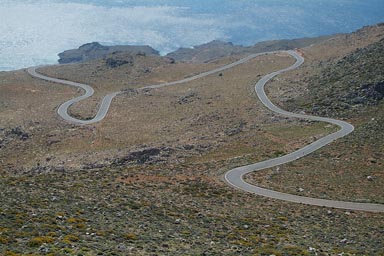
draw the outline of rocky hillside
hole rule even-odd
[[[223,182],[223,174],[231,168],[264,160],[291,152],[335,130],[333,126],[323,123],[287,118],[274,114],[263,106],[254,93],[254,83],[266,74],[287,67],[295,61],[285,53],[261,56],[242,65],[183,84],[151,90],[136,90],[142,86],[186,78],[234,61],[244,56],[244,52],[207,63],[199,63],[242,49],[257,51],[256,46],[248,48],[217,41],[184,52],[185,61],[144,53],[115,52],[94,60],[73,64],[44,67],[38,71],[50,76],[90,84],[95,90],[95,96],[71,106],[70,114],[86,119],[95,113],[104,95],[118,91],[125,91],[114,99],[107,116],[103,121],[92,125],[77,126],[63,121],[56,113],[59,105],[82,92],[74,88],[33,78],[23,70],[0,73],[0,255],[244,255],[384,255],[383,214],[308,206],[260,197],[234,189]],[[383,78],[382,73],[384,26],[369,27],[348,35],[340,35],[300,50],[306,61],[300,68],[280,75],[267,84],[270,98],[283,108],[292,110],[344,117],[357,128],[353,133],[316,152],[289,164],[257,172],[247,179],[263,187],[300,195],[327,199],[384,203],[384,132],[384,103],[382,90]],[[301,40],[283,43],[279,41],[259,44],[260,51],[272,50],[276,47],[299,47],[298,42],[311,44]],[[92,52],[108,51],[95,42],[83,47]]]
[[[118,52],[123,53],[127,53],[135,55],[137,54],[152,55],[158,55],[159,53],[155,50],[149,46],[129,46],[131,45],[123,46],[104,46],[96,42],[91,42],[93,43],[88,43],[81,46],[77,49],[68,50],[58,54],[59,58],[60,56],[59,63],[62,64],[80,62],[102,58],[110,54]]]
[[[304,47],[317,43],[324,41],[332,37],[333,36],[323,36],[321,37],[309,38],[305,38],[289,40],[276,40],[261,42],[254,45],[246,47],[232,44],[233,43],[215,40],[211,42],[190,48],[181,48],[171,53],[167,54],[167,56],[172,58],[177,61],[199,63],[202,63],[212,61],[220,58],[237,54],[245,54],[262,52],[267,51],[286,50]]]
[[[352,53],[331,64],[327,65],[319,74],[309,78],[308,92],[296,99],[290,102],[290,108],[302,108],[317,115],[326,116],[340,116],[344,117],[353,116],[365,109],[365,107],[379,104],[384,97],[384,74],[382,69],[384,61],[384,38],[378,42],[372,44],[365,48],[358,49]]]
[[[384,154],[383,150],[384,140],[384,135],[383,131],[384,123],[383,77],[382,66],[384,59],[384,23],[366,27],[348,35],[343,35],[314,46],[300,49],[306,61],[298,70],[277,77],[266,87],[275,102],[283,108],[297,113],[304,112],[316,115],[332,117],[344,120],[354,125],[355,129],[351,134],[293,163],[268,170],[261,171],[249,176],[249,181],[263,187],[283,192],[305,196],[317,196],[323,198],[351,201],[384,203],[382,187],[384,179]],[[354,252],[350,255],[362,255],[367,254]],[[381,255],[378,251],[372,255]]]
[[[191,62],[199,63],[200,62],[207,62],[214,59],[231,55],[231,54],[240,53],[248,50],[248,47],[239,46],[235,45],[230,42],[224,42],[219,40],[215,40],[208,43],[192,47],[194,48],[181,48],[171,53],[167,54],[167,56],[176,60],[176,61]]]
[[[190,48],[181,48],[165,56],[179,62],[205,63],[225,57],[238,54],[247,54],[268,51],[285,50],[304,47],[327,40],[333,36],[320,36],[322,37],[296,39],[290,40],[277,40],[261,42],[254,45],[245,47],[228,42],[217,40]],[[103,58],[112,53],[128,53],[134,55],[138,54],[153,55],[159,55],[159,52],[148,46],[132,46],[128,45],[124,46],[104,46],[97,42],[93,42],[82,45],[77,49],[68,50],[58,54],[60,58],[58,63],[63,64],[81,62]]]

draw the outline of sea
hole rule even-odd
[[[364,26],[384,22],[384,0],[212,0],[65,0],[0,0],[0,71],[15,70],[31,66],[57,63],[58,58],[57,54],[68,49],[77,48],[83,44],[96,41],[106,45],[150,45],[164,55],[181,47],[191,47],[217,39],[231,42],[242,45],[252,45],[261,41],[277,39],[288,39],[351,32]]]

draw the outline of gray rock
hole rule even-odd
[[[123,56],[115,56],[112,54],[110,58],[109,56],[106,60],[106,66],[110,68],[116,68],[125,65],[129,64],[127,65],[133,66],[134,63],[133,58],[132,56],[124,56],[124,58],[121,57]]]
[[[191,91],[186,94],[188,95],[183,96],[178,99],[178,103],[180,104],[184,104],[193,102],[195,99],[199,99],[199,97],[198,97],[196,92]]]
[[[91,60],[103,58],[110,54],[117,53],[128,53],[134,55],[159,55],[158,51],[155,50],[149,46],[132,46],[128,45],[124,46],[104,46],[97,42],[91,42],[93,43],[88,43],[81,46],[77,49],[68,50],[58,54],[59,58],[61,58],[57,61],[61,64],[81,62]],[[118,65],[122,65],[123,62],[116,60],[115,63],[112,59],[109,64],[113,66]]]
[[[195,46],[191,48],[181,48],[177,50],[166,55],[166,56],[178,61],[186,62],[203,63],[209,62],[223,57],[230,56],[235,54],[244,53],[255,53],[268,51],[281,50],[286,50],[291,49],[300,48],[329,39],[332,36],[321,36],[323,37],[310,38],[306,38],[290,40],[278,40],[261,42],[256,44],[252,46],[247,46],[235,45],[230,42],[224,42],[219,40],[215,40],[201,45]]]

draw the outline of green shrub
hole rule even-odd
[[[53,237],[49,236],[42,236],[38,237],[35,237],[30,240],[28,244],[29,246],[33,247],[37,247],[45,243],[53,243],[55,239]]]

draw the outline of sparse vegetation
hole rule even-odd
[[[292,58],[282,56],[263,56],[240,67],[186,85],[134,93],[116,98],[106,122],[80,127],[61,122],[55,115],[55,107],[74,95],[72,89],[32,79],[21,71],[0,73],[0,255],[256,255],[382,255],[384,214],[354,212],[295,204],[267,199],[238,191],[226,185],[221,177],[230,168],[282,155],[336,129],[326,124],[288,119],[269,113],[255,99],[252,86],[264,73],[292,64]],[[357,128],[354,134],[304,159],[276,169],[259,172],[250,178],[253,182],[288,192],[317,197],[358,200],[362,198],[382,203],[383,153],[383,106],[381,102],[368,104],[349,116]],[[43,71],[50,75],[95,84],[99,95],[125,87],[176,79],[232,61],[240,56],[234,56],[203,65],[172,63],[154,56],[134,56],[133,66],[126,64],[107,69],[103,60],[75,65],[52,67]],[[297,78],[309,79],[313,73],[320,74],[332,61],[316,66],[323,44],[304,50],[308,57],[308,66],[299,71],[276,78],[274,84],[290,82],[296,86]],[[323,43],[331,49],[325,53],[340,59],[339,74],[349,57],[337,55],[345,44],[333,45],[333,40]],[[98,103],[96,98],[72,110],[80,116],[89,116],[89,107]],[[354,41],[362,48],[373,38],[380,40],[375,35]],[[151,67],[151,72],[144,73],[142,67]],[[360,59],[365,56],[360,49]]]
[[[43,244],[49,243],[53,243],[54,242],[54,238],[49,236],[42,236],[38,237],[35,237],[30,240],[28,244],[29,246],[34,247],[38,247],[42,245]]]
[[[355,117],[361,114],[361,112],[367,110],[371,106],[376,106],[384,97],[384,75],[382,71],[382,64],[384,61],[384,39],[365,47],[357,50],[328,65],[316,76],[308,78],[308,92],[299,97],[288,101],[285,104],[292,109],[301,109],[319,116]]]
[[[262,171],[254,175],[248,175],[248,181],[280,191],[307,196],[350,201],[384,203],[381,185],[384,178],[383,154],[384,136],[382,129],[384,125],[384,104],[380,85],[384,80],[380,67],[384,59],[384,40],[379,41],[335,59],[326,65],[317,63],[311,63],[311,67],[306,67],[300,72],[305,73],[313,66],[317,66],[317,70],[312,72],[319,74],[313,77],[302,76],[298,84],[308,84],[304,94],[294,96],[287,100],[279,102],[282,107],[294,111],[304,111],[317,115],[350,118],[346,120],[355,125],[355,131],[348,136],[335,142],[331,145],[316,152],[307,157],[280,167]],[[308,49],[308,55],[313,55],[316,49]],[[296,86],[289,83],[287,90],[292,90],[291,86]],[[279,86],[276,82],[271,87]]]

